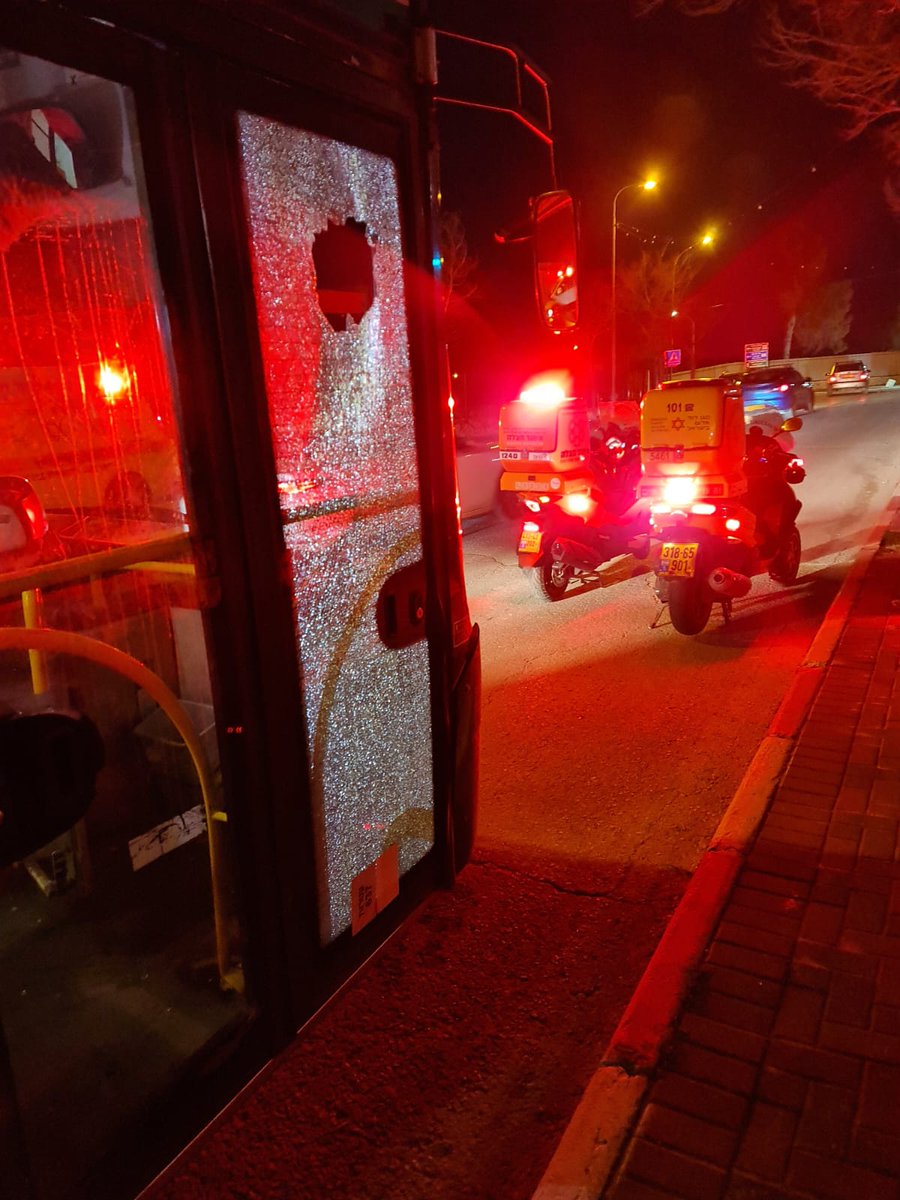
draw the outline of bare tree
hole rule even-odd
[[[885,185],[890,206],[900,217],[900,3],[896,0],[766,0],[760,7],[760,41],[764,45],[766,61],[783,73],[790,85],[806,88],[821,101],[846,115],[846,135],[851,139],[870,129],[881,137],[892,176]],[[670,0],[690,16],[716,15],[742,3],[746,0]],[[632,0],[637,12],[644,16],[661,7],[667,0]]]
[[[619,269],[617,306],[636,320],[645,322],[668,312],[671,305],[671,294],[673,281],[672,266],[667,257],[652,247],[642,247],[637,258]]]
[[[877,123],[892,129],[895,138],[900,132],[900,8],[894,0],[770,0],[766,8],[766,46],[775,66],[784,71],[790,80],[796,79],[827,104],[843,111],[848,117],[847,134],[853,138]]]
[[[464,227],[459,213],[451,211],[441,212],[439,233],[441,257],[441,278],[444,290],[444,307],[447,311],[453,296],[462,301],[471,298],[478,288],[473,277],[478,267],[478,259],[469,252]]]
[[[668,319],[672,307],[682,302],[701,269],[701,262],[691,246],[691,253],[680,251],[669,242],[660,247],[650,242],[641,246],[639,257],[621,269],[622,294],[619,306],[641,321],[653,321],[660,317]]]
[[[649,370],[654,376],[662,356],[662,349],[670,342],[672,299],[675,282],[675,256],[652,245],[642,246],[638,256],[623,267],[619,274],[617,290],[617,307],[621,314],[621,330],[624,344],[630,347],[630,353],[623,356],[623,362],[629,358],[644,371]],[[683,259],[678,271],[678,283],[681,288],[687,287],[690,277],[682,272]]]
[[[807,354],[842,353],[847,349],[847,339],[852,319],[853,284],[849,279],[824,284],[810,297],[809,302],[797,318],[795,329],[795,337],[799,348]]]
[[[825,244],[820,234],[800,221],[791,221],[780,226],[770,234],[766,247],[770,267],[774,274],[773,288],[785,318],[785,331],[782,357],[786,359],[791,357],[795,329],[802,313],[807,309],[822,285],[827,253]]]

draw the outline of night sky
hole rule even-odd
[[[866,137],[849,142],[841,136],[842,117],[765,66],[765,51],[753,4],[717,17],[686,18],[668,8],[648,18],[634,18],[629,0],[522,0],[501,4],[477,0],[432,0],[435,25],[488,40],[517,45],[551,77],[558,183],[580,199],[584,271],[609,274],[613,196],[620,187],[656,172],[661,183],[655,194],[630,191],[619,199],[619,264],[635,253],[637,240],[621,230],[625,225],[686,247],[710,223],[719,231],[719,242],[693,287],[702,362],[741,358],[745,341],[772,341],[771,357],[779,357],[783,326],[767,247],[793,222],[820,232],[828,247],[828,279],[853,278],[855,289],[848,353],[887,348],[900,297],[900,223],[889,214],[882,191],[883,173],[877,143]],[[473,297],[470,334],[478,324],[494,358],[514,360],[517,345],[541,336],[532,301],[527,247],[496,247],[492,231],[524,215],[529,195],[552,187],[548,150],[509,117],[443,106],[439,107],[444,207],[459,211],[481,268],[479,293]],[[446,48],[442,75],[449,86],[470,88],[477,99],[502,96],[502,57]]]

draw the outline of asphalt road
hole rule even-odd
[[[607,566],[602,582],[570,593],[552,605],[539,599],[514,561],[515,525],[497,524],[469,532],[463,542],[471,609],[483,632],[484,694],[480,858],[503,862],[512,854],[544,861],[549,851],[561,861],[551,878],[568,887],[601,873],[614,893],[635,869],[692,871],[769,723],[859,543],[891,497],[900,472],[900,430],[895,429],[900,397],[872,395],[868,401],[814,412],[794,439],[808,465],[808,479],[795,490],[804,504],[799,520],[804,549],[800,580],[792,589],[758,578],[749,596],[735,603],[732,622],[725,627],[717,607],[704,634],[688,639],[674,631],[665,613],[661,628],[648,628],[659,610],[644,566],[627,557]]]
[[[548,606],[537,599],[514,565],[515,528],[504,522],[467,530],[463,545],[472,610],[483,631],[484,696],[480,830],[474,858],[452,891],[435,896],[226,1118],[158,1193],[167,1200],[324,1200],[528,1200],[693,869],[737,786],[860,543],[900,481],[900,398],[887,394],[814,414],[796,438],[810,471],[801,489],[804,560],[799,583],[789,591],[759,580],[726,629],[716,620],[698,638],[686,639],[667,626],[648,628],[657,610],[646,576],[633,575],[630,561],[608,571],[602,583]]]

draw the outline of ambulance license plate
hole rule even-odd
[[[535,554],[540,552],[542,539],[542,531],[538,529],[536,530],[522,530],[518,545],[518,551],[522,553]]]
[[[697,552],[699,547],[698,543],[663,543],[660,554],[660,573],[670,578],[680,577],[687,578],[693,577]]]

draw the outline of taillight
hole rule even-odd
[[[524,521],[522,527],[523,532],[540,532],[540,527],[537,523],[530,521]]]
[[[741,523],[739,519],[735,517],[726,518],[725,525],[726,529],[732,532],[738,531],[741,527]]]
[[[716,511],[716,506],[713,504],[702,502],[691,505],[690,512],[695,515],[713,515]]]
[[[671,505],[687,505],[692,503],[696,498],[699,490],[697,481],[692,477],[679,476],[670,478],[666,481],[663,491],[663,498]]]
[[[595,502],[585,493],[573,493],[562,498],[560,502],[560,508],[572,515],[580,516],[584,516],[590,512],[595,506]]]
[[[780,385],[778,390],[783,393],[787,392],[789,389],[789,385],[785,384]]]

